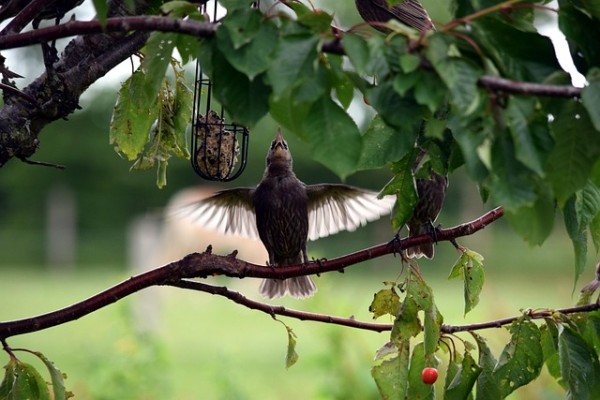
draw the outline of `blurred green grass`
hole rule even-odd
[[[247,309],[217,296],[165,287],[152,289],[147,294],[136,294],[79,320],[41,332],[9,338],[9,345],[41,351],[68,375],[67,386],[80,399],[205,399],[308,399],[361,399],[378,398],[375,385],[370,376],[370,364],[376,350],[385,343],[387,335],[335,326],[282,318],[298,336],[299,362],[287,371],[284,365],[287,337],[284,327],[265,314]],[[449,244],[440,244],[435,261],[421,261],[422,274],[434,291],[437,304],[448,324],[480,322],[519,314],[519,309],[569,306],[576,301],[573,291],[572,253],[563,234],[555,233],[543,248],[530,248],[519,239],[499,229],[460,242],[485,255],[486,281],[479,306],[465,317],[461,282],[446,280],[457,253]],[[0,319],[7,320],[27,317],[54,310],[84,299],[126,278],[123,273],[109,268],[59,274],[24,268],[3,268],[0,286]],[[316,296],[305,301],[286,299],[280,303],[288,307],[370,321],[368,307],[374,293],[382,287],[381,281],[396,279],[401,267],[399,259],[392,256],[370,261],[366,266],[349,268],[344,274],[332,273],[316,278],[319,291]],[[541,399],[564,398],[564,393],[545,373],[535,384],[516,391],[511,399]],[[160,324],[154,332],[141,334],[135,328],[143,323],[133,320],[130,312],[136,301],[149,301],[158,301],[155,308]],[[232,280],[221,278],[212,280],[257,299],[257,280]],[[497,356],[508,339],[505,329],[481,330]],[[579,285],[578,289],[592,276],[591,263]],[[323,248],[315,246],[315,253],[326,253]],[[469,334],[461,334],[462,339],[469,339]]]

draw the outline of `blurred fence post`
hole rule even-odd
[[[49,191],[47,196],[46,211],[46,261],[50,268],[56,271],[72,270],[75,264],[77,243],[77,208],[75,195],[72,189],[63,185],[54,185]]]
[[[161,236],[160,217],[148,214],[135,218],[130,225],[128,231],[128,257],[129,267],[133,274],[138,274],[149,270],[158,267],[157,261],[160,250],[161,242]],[[151,333],[156,331],[160,327],[161,298],[159,288],[152,287],[143,290],[135,294],[132,303],[132,314],[134,327],[140,333]]]

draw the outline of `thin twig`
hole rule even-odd
[[[239,304],[251,309],[260,311],[270,315],[278,315],[285,316],[305,321],[312,321],[340,325],[359,329],[380,332],[392,330],[392,325],[388,324],[370,323],[357,320],[351,317],[345,318],[290,309],[283,306],[272,305],[256,301],[248,298],[237,292],[230,290],[225,287],[219,287],[193,281],[185,280],[181,280],[176,282],[172,282],[167,285],[171,286],[204,292],[225,297]]]
[[[455,326],[443,324],[440,330],[445,333],[450,333],[479,330],[493,328],[499,328],[512,323],[522,317],[520,316],[510,317],[486,322]],[[576,306],[568,308],[563,308],[555,310],[546,310],[535,312],[528,312],[526,315],[532,319],[542,319],[550,317],[556,313],[567,315],[583,312],[591,312],[600,309],[600,303],[591,303],[591,304]]]
[[[577,98],[581,96],[582,88],[565,85],[553,85],[516,81],[493,76],[484,76],[479,79],[478,84],[481,87],[494,91],[502,91],[507,93],[529,95],[554,97]]]

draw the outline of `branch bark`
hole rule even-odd
[[[90,85],[99,79],[118,64],[139,50],[144,44],[149,34],[144,32],[128,35],[126,30],[118,33],[106,33],[76,37],[70,42],[65,49],[60,60],[55,64],[53,74],[43,74],[22,90],[22,94],[17,95],[5,93],[5,105],[0,111],[0,167],[13,158],[26,160],[34,154],[39,143],[39,132],[49,123],[66,117],[79,108],[78,102],[81,95]],[[120,0],[114,0],[110,5],[109,14],[114,16],[124,15],[128,12]],[[11,34],[0,37],[0,41],[30,35],[32,31],[20,34]],[[143,12],[148,6],[146,1],[137,1],[135,12]],[[40,37],[38,43],[48,40]],[[32,98],[36,104],[31,104]]]
[[[366,260],[397,253],[401,249],[432,241],[428,234],[404,239],[398,239],[345,256],[326,261],[313,261],[306,266],[302,264],[275,268],[255,265],[236,258],[236,252],[226,256],[212,255],[210,249],[202,253],[193,253],[179,260],[145,273],[133,277],[85,300],[62,309],[35,317],[12,321],[0,322],[0,340],[13,336],[42,330],[78,319],[138,291],[151,286],[168,285],[173,286],[182,285],[181,279],[202,278],[217,275],[239,278],[253,277],[259,278],[283,279],[305,275],[309,275],[342,270],[350,265],[354,265]],[[437,241],[450,241],[462,236],[469,235],[483,228],[503,215],[503,209],[499,207],[473,221],[456,227],[438,231]]]

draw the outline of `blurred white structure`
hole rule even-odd
[[[161,258],[161,264],[181,258],[189,253],[205,251],[208,245],[212,245],[214,254],[225,255],[229,254],[234,250],[238,250],[238,258],[260,265],[266,265],[268,258],[266,250],[260,241],[235,235],[225,235],[210,229],[206,229],[191,219],[177,216],[177,210],[203,199],[214,193],[215,189],[208,187],[196,187],[182,190],[172,198],[168,205],[162,231]]]
[[[74,267],[76,259],[77,237],[77,205],[74,191],[68,187],[60,184],[51,187],[47,195],[46,208],[46,261],[48,265],[52,270],[59,271],[70,270]]]

